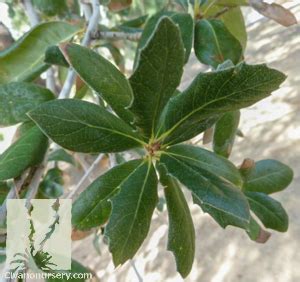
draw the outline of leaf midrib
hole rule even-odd
[[[115,193],[115,191],[119,189],[120,191],[120,188],[125,181],[127,181],[128,178],[132,176],[131,175],[135,173],[137,169],[139,169],[144,163],[145,162],[141,162],[141,164],[140,164],[131,172],[112,190],[109,194],[98,202],[88,213],[85,217],[85,218],[80,221],[78,225],[85,221],[86,218],[100,205],[105,201],[109,200],[110,196]]]
[[[226,96],[224,96],[218,99],[215,99],[209,102],[204,104],[198,108],[197,108],[193,110],[179,121],[167,131],[160,136],[159,139],[160,141],[169,135],[186,120],[191,116],[200,111],[204,108],[216,102],[221,102],[219,101],[225,100],[236,94],[251,90],[261,91],[263,90],[255,89],[267,83],[269,83],[273,81],[271,79],[270,81],[257,84],[253,87],[248,88],[237,91],[234,92]],[[234,75],[234,71],[230,77],[223,85],[219,90],[216,96],[220,93],[225,84],[227,84],[231,79]],[[253,77],[253,76],[256,75],[257,70],[252,76],[248,77],[247,78],[247,79],[243,81],[243,84]],[[180,94],[184,96],[184,93]]]
[[[89,124],[77,119],[73,120],[71,120],[64,118],[60,118],[52,116],[48,114],[37,114],[37,116],[46,117],[53,119],[61,120],[62,121],[74,123],[78,123],[90,128],[94,128],[110,132],[120,135],[121,135],[134,140],[140,144],[145,145],[145,142],[139,139],[121,132],[116,130],[111,129]],[[42,127],[41,130],[43,130]]]
[[[220,47],[218,39],[215,31],[212,25],[208,20],[204,20],[210,29],[211,29],[213,37],[214,37],[216,43],[217,49],[219,53],[220,59],[221,57],[223,61],[224,59],[224,57],[221,51],[221,47]]]
[[[223,212],[232,216],[233,217],[239,219],[237,220],[242,220],[242,221],[247,223],[248,225],[250,220],[245,220],[245,218],[243,218],[232,213],[215,206],[210,203],[205,202],[201,199],[190,189],[188,189],[192,191],[194,195],[198,198],[199,201],[205,205],[209,206],[215,209]],[[188,169],[194,171],[192,172],[198,173],[193,167],[189,166],[183,162],[181,162],[182,164],[183,165],[188,168]],[[180,162],[181,161],[175,158],[174,158],[171,154],[170,157]],[[225,193],[222,190],[220,191],[223,193]],[[207,178],[205,177],[201,175],[202,177]],[[219,190],[218,186],[216,186]],[[174,177],[176,177],[175,175]]]
[[[135,210],[134,217],[131,224],[126,240],[125,240],[122,248],[120,253],[123,257],[123,254],[125,247],[127,244],[128,240],[131,235],[132,230],[135,223],[138,211],[140,208],[141,203],[141,199],[144,193],[145,188],[149,175],[152,163],[151,160],[148,160],[148,168],[143,184],[141,192],[139,196],[137,204],[137,208]],[[142,165],[146,162],[144,162],[140,165]]]
[[[216,168],[226,173],[226,174],[230,174],[231,176],[235,177],[235,175],[231,173],[228,173],[223,169],[205,162],[200,161],[202,160],[195,159],[191,157],[185,156],[187,155],[182,155],[171,152],[167,151],[169,152],[164,152],[165,154],[172,155],[179,157],[185,158],[202,164],[206,166],[209,166],[213,168]],[[218,176],[227,181],[229,181],[229,180],[221,176]],[[233,183],[234,185],[236,184],[234,183]],[[232,183],[231,180],[230,182]]]
[[[273,219],[274,217],[277,222],[278,219],[281,223],[282,220],[278,213],[275,211],[276,212],[272,212],[270,209],[266,208],[266,206],[254,199],[250,197],[246,195],[246,196],[248,200],[249,201],[254,203],[258,206],[262,208],[268,215],[268,218],[270,215]],[[267,226],[266,226],[267,228],[269,227]]]

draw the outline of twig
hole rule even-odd
[[[0,208],[0,225],[3,225],[5,222],[6,217],[7,213],[7,204],[6,206],[7,201],[11,199],[15,199],[17,196],[17,195],[21,189],[21,188],[27,177],[27,174],[28,170],[26,170],[20,177],[19,179],[15,181],[14,185],[10,190],[8,193],[4,202]]]
[[[47,70],[46,75],[46,88],[50,89],[54,94],[56,91],[55,80],[54,71],[53,67],[51,67]]]
[[[136,275],[139,282],[143,282],[143,278],[142,277],[138,271],[135,264],[134,260],[130,260],[131,267],[132,267]]]
[[[80,6],[82,10],[86,20],[88,22],[92,15],[92,8],[90,3],[85,3],[84,1],[80,1]]]
[[[38,166],[32,178],[28,191],[26,195],[26,206],[28,209],[31,205],[31,201],[36,195],[38,191],[39,185],[43,176],[44,172],[46,171],[48,158],[48,152],[46,152],[43,162]]]
[[[111,154],[109,154],[110,168],[111,168],[117,165],[116,155],[113,153]]]
[[[222,16],[223,14],[227,13],[230,9],[230,7],[225,7],[222,9],[210,18],[218,18]]]
[[[92,0],[92,6],[93,12],[91,18],[90,18],[86,33],[81,44],[83,46],[88,46],[91,41],[91,35],[94,33],[98,26],[98,24],[100,17],[99,4],[99,0]]]
[[[76,74],[74,70],[73,69],[69,69],[68,72],[66,79],[58,97],[58,99],[64,99],[69,97],[71,90],[72,87],[74,83],[76,76]]]
[[[91,173],[92,173],[94,169],[100,162],[104,156],[104,154],[99,154],[99,155],[92,164],[89,168],[85,173],[76,186],[67,196],[66,198],[69,199],[75,198],[84,183],[89,177]]]
[[[34,9],[33,5],[32,4],[31,0],[23,0],[24,7],[25,9],[25,13],[26,13],[32,27],[38,24],[40,21],[39,17]]]
[[[125,40],[138,41],[141,37],[142,32],[137,32],[131,33],[121,32],[103,31],[98,31],[92,35],[92,39],[94,40],[101,39],[113,39],[118,40],[122,39]]]

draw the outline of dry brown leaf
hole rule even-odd
[[[94,229],[93,229],[86,231],[77,230],[76,228],[73,228],[71,235],[71,237],[72,241],[76,241],[81,240],[92,234],[94,231]]]
[[[12,44],[13,44],[14,40],[9,30],[4,24],[0,22],[0,51],[1,51],[7,48]]]
[[[108,6],[108,7],[111,11],[118,12],[127,8],[132,4],[132,0],[111,0]]]
[[[80,90],[85,86],[85,82],[78,76],[76,76],[76,80],[75,84],[76,88],[76,92]]]
[[[261,0],[249,0],[249,4],[258,12],[266,17],[272,19],[282,25],[287,27],[292,25],[297,24],[297,20],[293,13],[287,9],[280,5],[275,3],[270,4],[266,3]]]
[[[208,144],[212,142],[214,130],[213,128],[208,128],[210,129],[205,130],[203,136],[203,143],[204,145]]]

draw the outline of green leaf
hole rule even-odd
[[[198,59],[203,63],[217,68],[218,65],[227,60],[231,60],[236,65],[240,60],[242,55],[242,49],[241,45],[237,39],[232,35],[223,22],[219,20],[212,19],[210,20],[201,20],[196,23],[195,28],[195,36],[194,47],[195,53]]]
[[[69,65],[64,56],[60,50],[58,46],[55,45],[53,46],[48,47],[45,53],[45,57],[44,62],[48,64],[56,65],[65,67],[69,67]]]
[[[136,30],[137,28],[141,28],[144,24],[148,18],[148,15],[144,15],[125,21],[124,21],[119,25],[114,28],[121,31],[129,32],[128,31]]]
[[[218,157],[214,159],[205,150],[195,147],[187,145],[178,145],[169,148],[166,152],[162,154],[160,161],[165,165],[169,173],[176,178],[190,190],[192,191],[195,198],[195,202],[200,205],[204,212],[208,212],[224,228],[228,225],[232,225],[244,228],[248,227],[250,218],[249,207],[246,199],[237,186],[227,180],[228,178],[232,180],[236,181],[238,177],[238,173],[232,164],[225,159]]]
[[[160,170],[160,181],[164,187],[164,192],[166,200],[168,212],[169,221],[168,244],[168,250],[172,251],[175,257],[177,266],[177,270],[181,275],[184,278],[189,274],[192,268],[193,263],[195,254],[195,231],[194,226],[189,208],[184,195],[177,181]]]
[[[48,146],[48,140],[41,131],[36,127],[34,127],[25,133],[0,156],[0,181],[15,178],[21,175],[23,171],[29,167],[34,166],[38,164],[42,161]]]
[[[286,232],[288,228],[288,216],[286,212],[283,208],[281,204],[267,195],[263,193],[255,192],[244,192],[247,198],[251,209],[264,225],[267,228],[273,229],[282,232]]]
[[[206,11],[205,14],[205,18],[214,18],[215,15],[221,12],[224,8],[224,6],[228,6],[231,8],[227,12],[222,14],[217,18],[223,21],[226,27],[231,33],[233,35],[238,39],[244,50],[246,49],[247,41],[247,34],[245,22],[244,17],[242,11],[240,7],[232,7],[235,6],[244,5],[247,0],[235,1],[237,0],[231,0],[227,1],[219,0],[217,4],[211,5],[213,0],[209,0],[201,9]],[[234,1],[236,3],[231,3]]]
[[[269,194],[281,191],[288,187],[293,179],[293,170],[286,165],[276,160],[266,159],[267,160],[262,160],[255,163],[255,167],[251,171],[246,177],[243,189],[247,191],[260,192],[267,194]]]
[[[44,57],[45,52],[48,47],[69,39],[73,36],[80,30],[79,26],[71,25],[64,22],[47,22],[36,26],[17,41],[13,45],[8,52],[0,55],[0,84],[7,83],[13,81],[23,81],[37,77],[44,69],[45,71]]]
[[[103,44],[99,47],[107,48],[109,51],[115,63],[122,72],[124,71],[125,73],[125,62],[124,57],[121,52],[120,50],[115,44],[111,43],[105,43],[107,44]]]
[[[233,184],[238,187],[242,187],[243,183],[243,180],[238,169],[237,169],[233,163],[226,159],[221,156],[219,156],[212,152],[202,148],[195,146],[184,144],[180,145],[176,145],[169,148],[166,152],[173,155],[177,156],[190,163],[190,165],[204,169],[225,179]]]
[[[12,187],[11,186],[9,182],[4,181],[0,181],[0,204],[1,206],[4,202],[6,198],[8,193]]]
[[[155,170],[151,162],[145,161],[133,171],[119,187],[120,191],[116,196],[112,198],[112,213],[108,224],[106,228],[105,233],[109,240],[109,249],[112,254],[115,266],[122,264],[133,257],[145,239],[149,231],[152,215],[158,201],[157,190],[157,178]]]
[[[144,134],[148,137],[153,136],[156,124],[163,109],[169,99],[173,94],[180,82],[183,70],[184,50],[179,30],[172,20],[164,16],[159,22],[155,31],[145,47],[141,50],[139,63],[135,71],[130,80],[134,95],[134,101],[131,110],[136,114],[137,118],[136,124],[142,129]]]
[[[18,139],[28,132],[28,131],[34,127],[35,127],[35,123],[31,120],[27,121],[23,123],[18,126],[14,136],[16,140],[17,139]]]
[[[196,77],[192,83],[182,94],[171,98],[167,106],[161,119],[161,127],[159,140],[164,139],[164,143],[169,144],[175,144],[189,139],[195,136],[203,130],[203,123],[206,123],[209,118],[215,118],[219,115],[229,111],[233,111],[250,106],[262,99],[270,95],[274,90],[278,89],[281,83],[285,80],[286,76],[277,70],[271,69],[264,65],[249,65],[242,63],[234,68],[229,68],[213,72],[201,73]]]
[[[86,190],[80,194],[78,198],[74,203],[72,207],[72,223],[77,229],[82,230],[90,229],[102,225],[106,223],[111,213],[111,204],[109,200],[118,192],[122,183],[126,181],[135,170],[142,164],[143,160],[133,160],[113,168],[96,179],[92,184],[88,186]]]
[[[64,189],[62,185],[64,184],[63,179],[63,173],[60,169],[56,168],[51,168],[47,173],[43,180],[40,184],[39,189],[39,197],[41,198],[54,199],[58,198],[63,195],[64,191]]]
[[[64,149],[61,148],[51,152],[48,157],[48,161],[52,161],[59,162],[59,161],[68,163],[74,165],[75,165],[75,161],[72,155],[71,155],[64,150]]]
[[[213,144],[213,148],[214,152],[218,154],[227,158],[230,156],[235,139],[237,132],[238,127],[240,118],[240,111],[232,111],[234,112],[229,112],[224,114],[217,122],[214,129]]]
[[[261,228],[261,227],[252,216],[250,219],[249,231],[247,231],[247,233],[250,239],[258,243],[264,243],[270,238],[271,234],[267,231]]]
[[[66,0],[33,0],[32,2],[35,7],[41,12],[48,16],[62,15],[68,11]]]
[[[53,272],[54,275],[58,275],[56,274],[60,273],[64,275],[62,278],[52,277],[46,279],[47,282],[84,282],[92,279],[87,279],[86,274],[92,274],[91,271],[80,263],[72,259],[71,266],[71,270],[65,271]],[[78,278],[83,276],[85,274],[86,279],[82,278]],[[70,277],[68,280],[67,275],[70,275]],[[78,274],[83,274],[81,275]]]
[[[218,0],[217,4],[220,5],[229,6],[227,7],[242,6],[247,6],[249,5],[248,0]]]
[[[115,152],[122,151],[139,146],[143,142],[138,139],[139,137],[130,126],[100,106],[88,102],[72,99],[60,99],[42,104],[33,111],[29,113],[30,118],[37,123],[42,130],[47,135],[55,142],[65,148],[74,151],[87,153],[106,152]]]
[[[17,82],[1,85],[0,86],[0,127],[10,126],[18,123],[23,122],[28,120],[26,113],[32,110],[42,103],[51,100],[55,98],[54,94],[49,90],[33,84],[21,82]]]
[[[240,7],[234,7],[236,8],[231,8],[228,12],[223,14],[220,18],[225,24],[227,28],[239,41],[244,51],[245,51],[247,44],[248,37],[246,27],[244,16]]]
[[[176,2],[183,10],[188,11],[189,5],[189,1],[187,0],[175,0],[175,4]]]
[[[111,63],[100,55],[89,49],[75,44],[67,44],[60,47],[65,56],[66,59],[79,75],[85,83],[97,92],[112,108],[120,117],[126,121],[132,121],[133,117],[128,108],[131,105],[133,97],[132,90],[128,81],[124,75]]]
[[[169,11],[160,11],[152,16],[147,22],[145,26],[141,37],[139,41],[137,49],[137,53],[135,61],[135,65],[137,66],[140,53],[142,49],[144,49],[155,30],[158,23],[163,17],[169,17],[179,27],[182,40],[185,50],[185,64],[188,60],[191,52],[192,47],[194,27],[194,23],[192,17],[187,13],[180,13]]]

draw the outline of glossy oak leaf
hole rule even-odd
[[[41,128],[43,132],[51,138],[55,142],[65,148],[73,151],[89,153],[104,152],[115,152],[122,151],[139,146],[143,142],[139,140],[139,135],[133,131],[133,129],[123,121],[110,113],[104,108],[95,104],[83,101],[71,99],[63,99],[48,102],[41,105],[33,111],[29,113],[30,118]]]
[[[165,109],[161,119],[158,138],[168,144],[175,144],[189,139],[200,133],[203,129],[203,125],[210,119],[217,118],[218,115],[250,106],[262,99],[270,95],[274,90],[278,89],[280,85],[285,79],[285,75],[278,71],[267,67],[266,65],[249,65],[242,63],[235,67],[219,70],[214,72],[202,73],[197,76],[189,87],[181,94],[171,98]]]
[[[164,107],[176,89],[180,82],[183,70],[184,58],[184,49],[179,29],[173,21],[169,18],[163,16],[158,23],[155,31],[149,39],[147,44],[140,53],[137,67],[130,80],[134,95],[134,101],[131,109],[137,117],[136,123],[141,129],[146,137],[153,136],[156,124]]]
[[[162,166],[160,169],[160,181],[164,187],[164,192],[167,205],[169,221],[168,244],[168,250],[172,251],[175,257],[178,271],[184,279],[191,271],[195,254],[195,231],[194,226],[189,208],[184,195],[176,179],[167,175],[165,170]]]
[[[121,186],[130,176],[143,162],[143,160],[133,160],[113,168],[96,179],[92,184],[88,186],[86,190],[80,194],[78,198],[74,203],[72,207],[72,223],[78,230],[84,230],[99,226],[107,222],[111,212],[111,203],[109,200],[119,191]]]
[[[40,104],[47,101],[54,99],[55,97],[53,93],[47,89],[33,84],[21,82],[15,82],[7,84],[0,85],[0,127],[10,126],[18,123],[23,122],[29,119],[26,113],[32,110]]]
[[[185,62],[187,62],[189,58],[191,52],[193,39],[194,25],[193,19],[190,14],[186,13],[180,13],[169,11],[160,11],[152,16],[147,22],[143,30],[143,32],[138,44],[135,65],[137,65],[140,51],[146,46],[154,31],[157,25],[161,18],[165,17],[169,17],[174,23],[178,25],[182,39],[183,44],[185,49]]]
[[[264,225],[267,228],[273,229],[282,232],[286,232],[288,228],[288,216],[286,212],[283,208],[281,204],[267,195],[263,193],[255,192],[244,192],[247,198],[251,209]]]
[[[69,67],[69,63],[66,60],[64,56],[58,46],[54,45],[49,47],[48,47],[45,53],[45,55],[44,62],[48,64],[56,65],[65,67]]]
[[[48,67],[44,62],[44,57],[46,49],[50,46],[68,40],[78,32],[80,31],[80,27],[63,22],[46,22],[38,25],[25,34],[8,49],[0,53],[0,84],[15,81],[27,81],[35,78]]]
[[[144,161],[133,171],[128,176],[119,186],[120,192],[112,198],[112,211],[105,233],[109,241],[109,249],[112,254],[115,266],[122,264],[133,257],[145,239],[148,233],[151,221],[152,215],[158,201],[157,190],[157,178],[155,170],[151,162],[149,161]]]
[[[247,229],[248,227],[250,218],[248,202],[243,194],[240,190],[233,182],[240,183],[240,179],[239,173],[230,162],[213,154],[209,155],[206,150],[188,145],[179,145],[171,147],[163,153],[160,160],[166,167],[169,173],[187,187],[193,194],[195,202],[200,205],[204,212],[208,212],[224,229],[228,225],[232,225]]]
[[[251,217],[250,222],[249,229],[247,232],[248,235],[250,239],[258,243],[266,243],[270,237],[271,235],[272,234],[262,228],[253,217]]]
[[[84,82],[98,93],[112,108],[122,119],[129,122],[133,120],[133,116],[128,109],[132,102],[133,96],[131,86],[126,78],[113,64],[97,53],[87,48],[74,44],[66,44],[60,46],[60,48],[64,54],[66,59],[80,76]]]
[[[217,122],[215,125],[214,129],[213,140],[213,149],[215,153],[222,156],[227,158],[230,156],[237,133],[239,123],[240,119],[240,111],[232,111],[234,112],[229,112],[224,114]]]
[[[254,167],[245,177],[245,181],[243,189],[247,191],[260,192],[264,193],[269,194],[281,191],[287,187],[288,187],[291,182],[293,178],[293,170],[286,165],[276,160],[267,159],[256,162]]]
[[[196,23],[195,28],[195,36],[194,47],[195,53],[198,59],[203,63],[214,67],[215,68],[224,61],[229,60],[236,64],[240,61],[242,54],[242,47],[240,43],[230,32],[226,27],[224,23],[220,20],[211,19],[213,20],[201,20]]]
[[[64,149],[60,148],[56,150],[51,152],[48,156],[48,161],[61,162],[63,162],[68,163],[72,165],[76,165],[75,159],[74,158],[71,154],[67,153]]]
[[[246,26],[243,14],[240,5],[248,5],[248,0],[218,0],[217,2],[213,3],[214,0],[208,0],[205,4],[201,9],[206,11],[204,16],[207,18],[215,18],[215,15],[220,14],[217,18],[223,22],[232,35],[236,37],[239,41],[245,51],[247,44],[247,33]],[[226,10],[226,6],[230,8],[224,13],[224,7]]]
[[[21,175],[23,171],[32,166],[39,164],[43,159],[48,146],[48,140],[46,136],[42,133],[38,127],[34,126],[23,134],[22,134],[20,138],[7,149],[4,153],[0,155],[0,181],[15,178]]]

